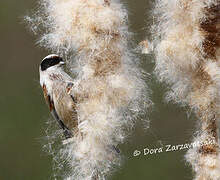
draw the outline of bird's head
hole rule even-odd
[[[62,58],[55,54],[51,54],[51,55],[46,56],[42,61],[40,65],[40,70],[42,71],[46,71],[47,69],[56,68],[61,68],[65,63]]]

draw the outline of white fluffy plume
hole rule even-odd
[[[115,147],[122,142],[127,135],[128,130],[133,126],[134,121],[140,114],[144,114],[147,107],[151,104],[147,97],[147,88],[143,79],[143,75],[139,67],[139,60],[135,58],[129,49],[128,41],[130,36],[127,25],[127,11],[118,0],[44,0],[40,2],[39,10],[34,16],[34,18],[25,18],[32,24],[31,29],[38,33],[43,31],[35,31],[41,27],[44,29],[39,42],[44,47],[62,55],[66,55],[68,59],[68,67],[75,76],[73,92],[77,101],[78,123],[79,121],[78,131],[73,138],[71,142],[64,146],[60,151],[59,156],[64,157],[70,170],[65,178],[74,180],[105,179],[114,165],[118,165],[120,161],[120,154],[117,153]]]
[[[195,172],[195,180],[220,180],[219,147],[218,124],[220,117],[220,87],[219,85],[220,73],[220,0],[156,0],[156,4],[154,14],[157,18],[157,22],[153,28],[153,35],[156,57],[156,66],[155,71],[159,79],[170,85],[170,91],[167,96],[168,99],[188,106],[194,111],[199,120],[199,131],[196,136],[195,140],[202,142],[206,141],[214,143],[199,146],[190,150],[186,156],[187,161],[190,162]]]

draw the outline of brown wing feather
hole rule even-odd
[[[76,101],[73,96],[71,92],[73,85],[73,83],[69,82],[68,83],[64,82],[59,82],[59,84],[56,84],[56,87],[61,87],[59,88],[53,88],[53,98],[57,99],[56,100],[54,103],[55,109],[56,109],[59,116],[62,120],[65,125],[70,129],[76,130],[76,128],[78,125],[76,106]]]
[[[51,112],[54,108],[54,105],[52,101],[51,100],[50,96],[48,94],[47,89],[45,84],[44,83],[42,88],[43,88],[44,99],[45,98],[47,104],[48,104],[50,110]]]
[[[56,111],[53,100],[51,98],[48,94],[47,89],[45,84],[44,83],[42,88],[43,90],[44,97],[49,107],[50,111],[52,115],[58,122],[60,126],[64,131],[65,132],[63,132],[66,139],[71,138],[72,136],[72,135],[71,131],[67,128],[63,122],[59,117],[57,112]]]

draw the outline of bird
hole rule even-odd
[[[74,97],[72,90],[74,86],[73,79],[64,71],[63,67],[65,63],[61,57],[55,54],[52,54],[45,57],[42,61],[39,67],[40,80],[40,84],[42,88],[45,100],[49,107],[51,113],[54,118],[58,123],[63,132],[65,139],[62,144],[66,144],[72,141],[73,133],[73,129],[78,127],[78,119],[76,107],[77,103],[77,98]],[[109,145],[110,149],[119,154],[120,152],[119,148],[114,145]]]
[[[65,63],[61,57],[55,54],[52,54],[45,57],[40,64],[39,68],[40,80],[40,84],[42,88],[45,100],[49,107],[49,109],[53,117],[58,123],[63,132],[65,139],[73,138],[73,129],[77,127],[78,124],[76,107],[77,103],[75,98],[72,92],[74,86],[73,79],[64,71],[64,67]]]

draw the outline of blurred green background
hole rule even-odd
[[[42,150],[42,139],[45,135],[45,123],[49,116],[48,110],[45,104],[39,84],[38,65],[43,57],[50,53],[40,48],[36,44],[36,37],[29,33],[23,22],[23,16],[36,7],[36,1],[32,0],[0,0],[0,34],[1,38],[0,49],[0,77],[1,81],[0,112],[1,116],[0,137],[0,180],[43,180],[52,179],[52,158]],[[146,130],[143,129],[143,124],[138,123],[133,134],[129,137],[127,142],[121,145],[122,152],[125,156],[123,164],[117,172],[108,179],[119,180],[183,180],[192,179],[191,169],[186,164],[184,160],[184,155],[186,151],[164,152],[160,154],[134,157],[132,153],[136,150],[143,150],[145,148],[154,148],[161,147],[167,144],[180,144],[190,142],[195,126],[195,120],[193,117],[187,118],[186,110],[172,104],[168,104],[164,102],[164,97],[166,86],[157,82],[153,76],[147,81],[153,92],[152,96],[152,100],[155,104],[153,111],[149,116],[150,122],[150,128]],[[130,30],[135,33],[134,39],[137,43],[144,39],[147,35],[146,28],[149,23],[148,20],[153,18],[148,15],[152,1],[142,0],[123,0],[129,11]],[[150,74],[154,66],[151,56],[142,56],[143,65]]]

